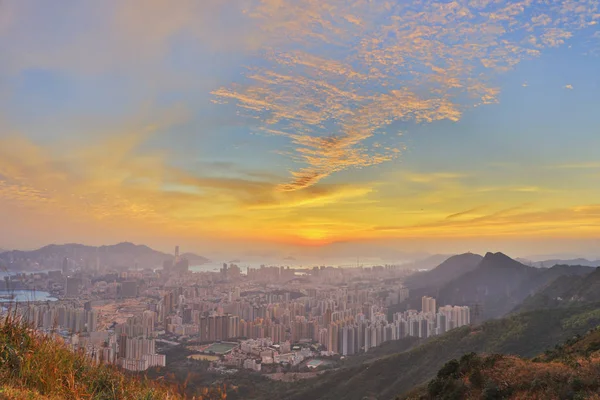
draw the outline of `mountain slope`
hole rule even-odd
[[[427,386],[420,387],[405,396],[405,400],[429,400],[454,398],[469,399],[600,399],[599,390],[598,371],[600,367],[600,329],[593,329],[584,336],[572,338],[563,345],[557,345],[555,349],[547,351],[543,355],[532,360],[498,354],[488,355],[480,355],[473,353],[465,354],[458,360],[454,359],[445,364]]]
[[[540,271],[522,264],[501,253],[487,253],[476,269],[460,276],[440,289],[438,295],[438,304],[469,305],[476,303],[483,305],[485,317],[490,318],[500,316],[514,308],[527,295],[521,296],[520,289],[524,282],[534,280]],[[506,305],[506,300],[513,305]]]
[[[522,304],[515,309],[515,311],[526,311],[536,309],[562,307],[570,306],[580,304],[600,301],[600,268],[592,268],[592,272],[583,276],[576,275],[559,277],[538,292],[524,300]],[[569,269],[575,267],[565,267]]]
[[[519,305],[527,296],[531,295],[560,276],[567,275],[584,275],[592,271],[592,267],[575,267],[557,266],[547,269],[540,269],[524,265],[501,253],[487,253],[475,269],[460,276],[442,287],[437,293],[438,304],[469,305],[477,304],[483,308],[483,319],[496,318],[506,314]]]
[[[439,287],[444,285],[461,275],[477,268],[483,257],[479,255],[470,253],[458,255],[450,257],[433,269],[429,271],[417,273],[408,277],[405,282],[406,286],[412,289],[431,287]]]
[[[489,321],[476,328],[463,327],[431,339],[426,343],[409,351],[397,354],[355,367],[342,369],[326,373],[318,378],[299,384],[281,397],[296,400],[309,399],[338,399],[361,400],[370,396],[379,400],[391,399],[432,378],[438,370],[449,360],[460,357],[465,353],[476,352],[515,354],[526,357],[534,356],[577,334],[582,334],[600,323],[599,314],[596,310],[599,304],[592,304],[581,307],[566,309],[543,310],[515,315],[502,319]]]
[[[435,254],[414,261],[403,265],[405,267],[409,269],[418,270],[430,270],[436,267],[451,257],[453,255]]]
[[[96,247],[78,244],[50,245],[31,251],[11,251],[0,254],[0,264],[10,271],[17,272],[21,270],[42,269],[60,269],[65,258],[69,259],[70,264],[80,267],[94,267],[98,260],[102,265],[135,267],[136,263],[139,268],[154,268],[162,266],[164,261],[174,259],[173,255],[154,250],[144,245],[138,245],[125,242],[114,245]],[[191,253],[187,253],[191,264],[199,264],[207,262],[206,258]]]

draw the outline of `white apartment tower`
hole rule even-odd
[[[422,312],[425,314],[429,313],[434,314],[438,313],[437,312],[436,303],[436,299],[428,296],[423,296],[422,299]]]

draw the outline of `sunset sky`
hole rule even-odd
[[[505,250],[516,255],[565,253],[600,256],[600,6],[596,0],[462,0],[454,1],[400,0],[123,0],[81,1],[1,0],[0,11],[0,248],[30,248],[52,243],[108,244],[126,240],[168,250],[175,244],[204,255],[269,250],[292,254],[331,248],[352,256],[391,249],[439,252]]]

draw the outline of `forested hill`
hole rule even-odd
[[[399,398],[404,400],[495,399],[600,399],[600,381],[597,376],[600,365],[600,329],[595,328],[583,336],[576,336],[533,359],[525,359],[520,357],[500,354],[483,354],[469,353],[448,362],[438,371],[436,377],[428,383]]]
[[[525,299],[524,302],[515,309],[515,312],[546,308],[567,307],[600,301],[600,268],[596,268],[590,273],[583,276],[575,275],[559,277],[542,289],[533,295]],[[566,269],[577,268],[569,266],[562,266]]]
[[[578,334],[583,334],[600,323],[600,316],[597,310],[600,304],[590,304],[584,306],[565,309],[552,309],[528,312],[486,322],[478,327],[463,327],[431,339],[424,344],[406,352],[391,355],[373,362],[329,372],[315,379],[302,382],[289,388],[282,398],[297,400],[312,399],[338,399],[359,400],[370,398],[381,400],[392,399],[433,378],[438,370],[448,361],[472,352],[513,354],[525,357],[533,357]]]

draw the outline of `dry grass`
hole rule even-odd
[[[61,399],[84,400],[176,400],[184,398],[177,389],[148,380],[125,375],[114,366],[106,365],[96,365],[90,362],[84,354],[72,352],[62,343],[48,336],[30,329],[13,315],[9,315],[0,322],[0,399],[45,399],[50,400]],[[196,397],[196,399],[224,399],[224,394],[214,395],[210,390]]]
[[[591,399],[600,400],[600,358],[595,353],[585,358],[571,358],[567,361],[563,360],[537,362],[513,356],[500,355],[484,356],[474,355],[447,363],[434,380],[430,382],[428,387],[419,387],[404,396],[405,399],[417,400],[451,399],[471,400],[480,399],[556,400],[569,399]],[[448,396],[449,391],[454,394]]]

